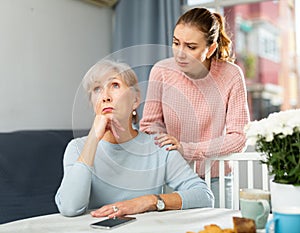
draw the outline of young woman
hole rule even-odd
[[[73,216],[82,214],[93,208],[91,214],[96,217],[102,217],[107,216],[111,218],[124,215],[141,213],[146,211],[180,209],[200,207],[212,207],[214,198],[204,181],[195,174],[177,150],[168,151],[154,144],[154,136],[137,131],[133,127],[133,122],[137,120],[136,110],[140,103],[140,94],[135,73],[125,64],[105,60],[94,65],[84,77],[83,86],[88,93],[95,113],[95,119],[88,136],[72,140],[67,147],[64,156],[64,176],[55,198],[59,211],[66,216]],[[176,191],[169,194],[160,194],[165,182]]]
[[[179,18],[175,27],[173,37],[173,51],[174,57],[158,62],[151,70],[147,96],[142,119],[140,123],[140,130],[149,133],[161,133],[156,139],[156,143],[161,146],[172,145],[165,147],[169,150],[178,149],[186,160],[196,162],[196,170],[200,177],[205,177],[204,160],[209,157],[228,154],[241,151],[244,147],[246,138],[243,129],[249,120],[249,114],[247,104],[245,81],[240,68],[232,62],[231,49],[231,42],[225,31],[224,20],[220,14],[211,12],[204,8],[195,8],[188,11]],[[212,168],[212,189],[216,198],[215,206],[218,207],[218,167],[216,163]],[[231,198],[230,194],[231,190],[230,178],[226,183],[228,192],[227,201],[229,208]],[[230,166],[226,163],[226,174],[231,174]]]

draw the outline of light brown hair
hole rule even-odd
[[[218,13],[211,13],[208,9],[204,8],[193,8],[182,15],[177,21],[176,26],[179,24],[186,24],[198,28],[201,32],[205,34],[206,38],[206,45],[209,46],[216,41],[218,43],[218,47],[214,53],[211,57],[220,60],[233,62],[234,58],[231,53],[231,44],[232,44],[231,40],[227,34],[225,30],[225,19]]]

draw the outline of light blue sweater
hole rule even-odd
[[[94,209],[99,208],[104,205],[149,194],[157,194],[162,192],[162,189],[165,183],[172,188],[182,197],[182,209],[201,207],[212,207],[214,199],[213,194],[204,181],[197,176],[177,150],[167,151],[165,146],[161,148],[154,144],[154,136],[139,132],[138,136],[128,142],[120,144],[114,144],[104,141],[99,142],[95,157],[94,166],[90,167],[82,163],[77,161],[87,137],[84,137],[72,140],[67,146],[64,157],[64,176],[61,184],[55,196],[55,200],[59,210],[64,216],[74,216],[82,214],[88,209]]]

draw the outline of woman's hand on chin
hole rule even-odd
[[[110,116],[99,114],[101,115],[96,115],[94,120],[93,129],[98,140],[101,140],[106,132],[110,130],[115,138],[119,138],[117,131],[125,131],[125,130],[119,122],[118,120]]]

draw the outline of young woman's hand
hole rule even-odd
[[[134,214],[142,213],[147,211],[154,210],[156,209],[155,205],[156,201],[156,197],[153,195],[145,195],[147,196],[143,196],[129,200],[121,201],[123,202],[118,202],[111,204],[103,206],[100,208],[96,210],[91,212],[92,217],[107,217],[111,218]]]
[[[155,139],[155,143],[161,147],[165,146],[166,145],[171,144],[171,146],[167,147],[167,150],[177,150],[182,154],[183,154],[183,150],[182,146],[178,140],[174,137],[168,134],[163,133],[161,134],[160,134],[153,139]]]

